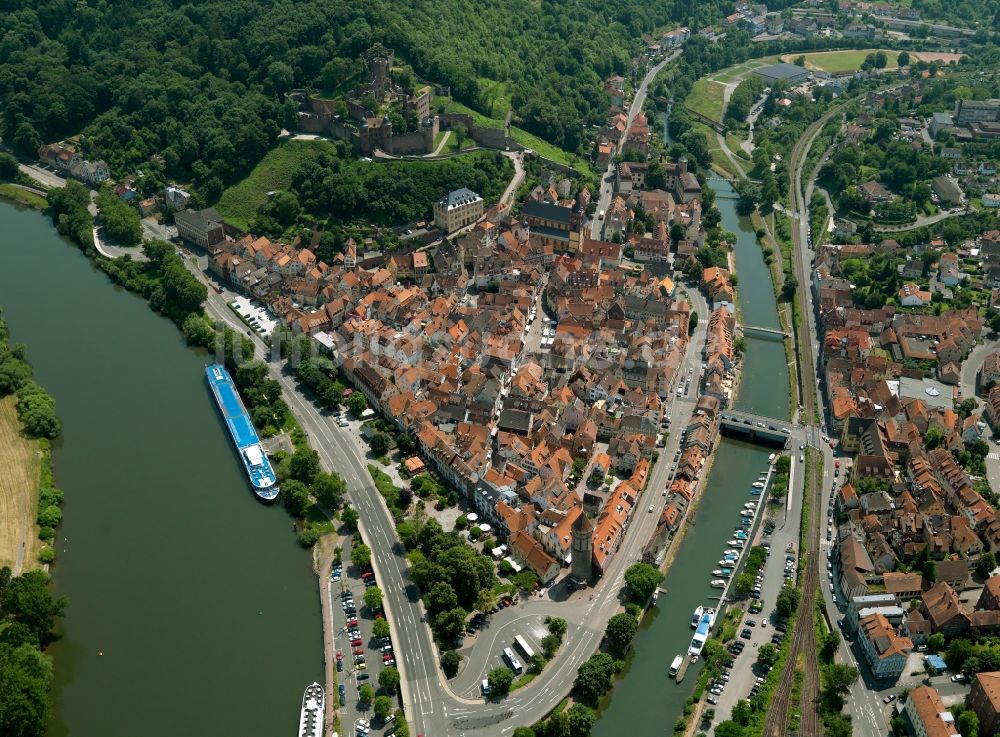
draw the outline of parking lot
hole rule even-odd
[[[359,571],[345,562],[343,566],[335,565],[331,573],[329,592],[333,622],[342,734],[353,734],[357,737],[373,734],[391,735],[395,731],[393,723],[383,724],[373,716],[370,706],[363,706],[360,701],[359,688],[366,683],[379,695],[378,673],[385,667],[395,664],[393,646],[389,638],[377,639],[373,633],[374,621],[383,615],[369,610],[363,603],[365,588],[377,584],[374,574],[369,571]],[[349,560],[349,548],[345,545],[344,560]],[[394,711],[398,703],[394,694],[389,694],[392,698]]]
[[[243,296],[237,296],[229,305],[243,318],[247,321],[256,332],[263,336],[269,336],[277,326],[277,322],[271,316],[267,309],[254,304],[247,298]]]

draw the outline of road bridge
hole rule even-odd
[[[788,426],[788,420],[773,418],[735,411],[728,411],[721,414],[720,419],[720,429],[723,434],[738,436],[751,441],[779,447],[783,447],[790,441],[791,430]]]

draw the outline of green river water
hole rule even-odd
[[[52,648],[56,677],[51,737],[164,737],[221,735],[273,737],[295,734],[303,687],[323,676],[319,597],[308,553],[297,545],[288,515],[279,507],[266,507],[255,501],[206,386],[203,370],[207,358],[185,346],[176,327],[153,313],[143,300],[116,287],[73,246],[60,239],[44,216],[0,203],[0,302],[15,342],[25,342],[39,382],[55,397],[65,433],[54,449],[55,474],[66,500],[54,574],[56,592],[70,598],[61,638]]]
[[[681,685],[668,678],[667,670],[675,655],[686,654],[692,635],[690,620],[696,606],[715,604],[720,592],[708,586],[727,541],[738,522],[738,510],[752,497],[747,493],[760,472],[766,470],[768,456],[774,449],[722,437],[697,512],[662,587],[666,592],[647,616],[634,642],[634,653],[602,711],[593,731],[593,737],[618,737],[623,734],[650,737],[672,734],[674,722],[683,714],[684,703],[693,690],[703,662],[691,665]],[[738,235],[735,247],[739,300],[745,323],[761,327],[779,327],[771,278],[750,224],[735,213],[736,194],[728,183],[713,182],[724,228]],[[789,417],[788,374],[783,344],[780,340],[748,337],[741,386],[734,408],[780,419]]]

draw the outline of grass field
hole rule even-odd
[[[541,156],[556,162],[572,167],[586,176],[596,176],[590,165],[587,161],[564,150],[522,129],[511,126],[511,136],[519,143],[535,151]]]
[[[5,198],[33,208],[44,209],[47,205],[47,200],[41,196],[10,183],[0,183],[0,198]]]
[[[501,129],[505,126],[502,119],[491,118],[456,101],[453,100],[447,105],[446,112],[467,114],[473,118],[478,126]]]
[[[511,105],[511,92],[507,82],[498,82],[485,77],[480,77],[476,80],[479,91],[477,99],[490,101],[488,113],[493,119],[504,120]]]
[[[0,476],[0,558],[0,566],[14,566],[22,539],[27,543],[24,558],[23,570],[29,570],[37,566],[38,544],[36,524],[40,459],[38,443],[24,438],[21,433],[21,425],[16,413],[14,396],[8,396],[0,400],[0,467],[4,471]]]
[[[294,172],[301,163],[314,159],[320,153],[331,146],[327,141],[288,141],[269,152],[245,179],[225,190],[216,208],[227,221],[240,228],[247,229],[258,208],[267,201],[267,193],[271,191],[284,190],[289,187]]]
[[[695,83],[685,101],[685,105],[690,109],[705,116],[710,119],[718,121],[722,119],[724,94],[725,87],[723,83],[713,81],[707,78],[702,78]]]
[[[807,69],[816,69],[833,74],[851,72],[859,70],[867,55],[878,51],[880,49],[869,49],[865,50],[851,50],[818,52],[805,54]],[[897,61],[898,51],[882,49],[888,59],[886,69],[898,69]],[[785,54],[782,59],[792,63],[799,55],[795,54]]]

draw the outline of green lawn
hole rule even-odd
[[[551,160],[574,168],[586,176],[596,176],[587,161],[564,150],[526,131],[515,126],[511,126],[511,136],[519,143],[535,151],[541,156]]]
[[[865,50],[850,50],[819,52],[805,54],[807,68],[815,68],[833,74],[851,72],[859,70],[867,55],[878,51],[878,49],[869,49]],[[883,49],[888,61],[886,69],[898,69],[897,61],[898,51]],[[799,56],[796,54],[787,55],[790,62]]]
[[[472,116],[477,125],[489,128],[503,128],[504,124],[502,119],[491,118],[456,101],[452,100],[446,107],[446,111],[452,113],[462,113]]]
[[[707,117],[712,120],[720,121],[722,117],[724,93],[725,86],[721,83],[710,80],[706,78],[702,78],[695,83],[685,101],[685,105],[690,109]]]
[[[216,208],[225,219],[236,227],[247,229],[258,208],[267,201],[267,192],[284,190],[289,187],[294,172],[301,163],[314,159],[323,151],[332,148],[332,144],[325,141],[288,141],[281,144],[267,154],[245,179],[225,190]]]
[[[5,198],[25,205],[37,209],[45,209],[47,206],[47,200],[41,196],[10,183],[2,183],[0,186],[0,198]]]
[[[485,77],[479,77],[476,81],[479,88],[478,99],[489,101],[489,114],[492,119],[504,120],[511,105],[511,92],[507,82],[498,82]]]

